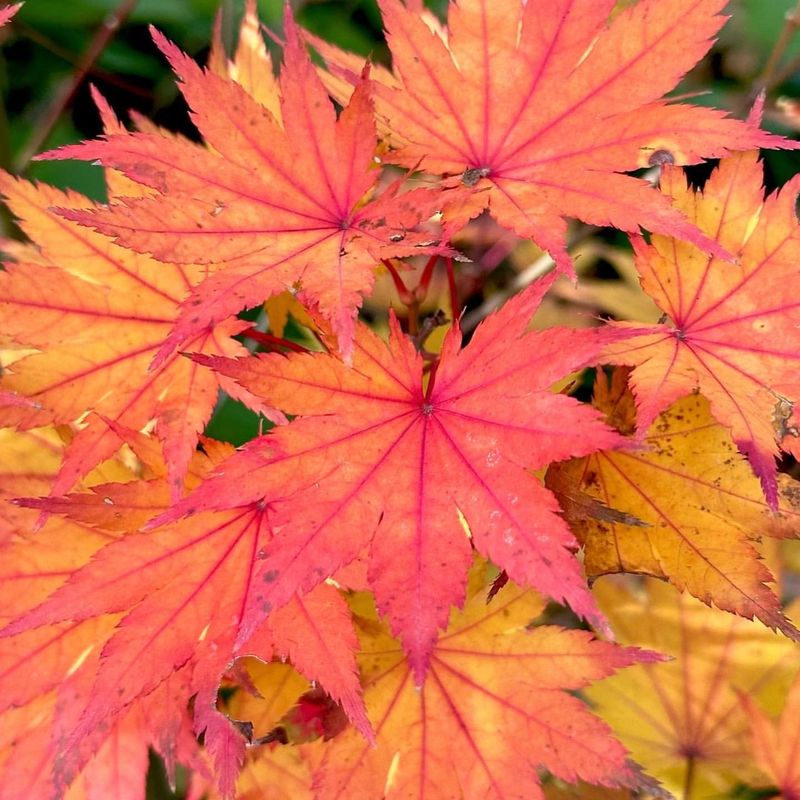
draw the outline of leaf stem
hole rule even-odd
[[[242,332],[242,335],[249,339],[263,345],[284,348],[295,352],[304,353],[309,352],[308,349],[295,342],[260,331],[255,328],[251,328]]]
[[[414,303],[415,299],[412,293],[409,291],[390,259],[382,259],[382,262],[387,269],[392,279],[397,291],[400,302],[407,306],[409,306]]]
[[[453,261],[452,257],[446,257],[445,262],[448,282],[451,311],[451,316],[454,321],[459,319],[460,315],[460,308],[454,272]]]
[[[421,275],[418,285],[414,291],[414,296],[418,302],[422,303],[427,296],[435,265],[439,257],[438,255],[432,255],[429,259]]]
[[[696,759],[694,754],[690,754],[687,759],[687,763],[682,796],[683,800],[691,800],[692,793],[695,774]]]
[[[438,359],[430,363],[430,367],[428,371],[428,381],[425,392],[425,399],[429,400],[432,394],[435,383],[436,375],[440,361]]]

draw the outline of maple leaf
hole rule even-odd
[[[93,764],[81,786],[101,786],[116,745],[103,743],[108,739],[119,740],[123,729],[128,730],[128,715],[139,713],[135,705],[119,723],[122,728],[99,729],[83,742],[73,758],[63,758],[61,747],[66,718],[87,703],[101,650],[112,635],[121,615],[107,614],[79,621],[68,621],[47,625],[0,640],[0,682],[5,687],[0,700],[0,726],[5,734],[0,744],[0,798],[63,796],[64,788],[91,759]],[[7,528],[0,569],[0,618],[4,625],[35,607],[120,534],[94,528],[77,521],[51,517],[36,535],[29,534],[37,513],[7,502],[8,495],[46,493],[58,471],[64,444],[51,429],[20,431],[0,430],[0,446],[6,458],[0,477],[0,517]],[[121,462],[115,460],[97,467],[83,482],[83,486],[106,480],[130,480],[133,475]],[[149,742],[167,757],[171,748],[144,724],[138,725],[136,737],[146,754]],[[171,721],[183,706],[165,703],[160,718],[152,709],[146,714],[149,721],[164,718]],[[191,763],[184,738],[181,748],[185,763]],[[143,774],[137,780],[143,787]]]
[[[208,69],[215,74],[235,81],[277,120],[282,119],[280,82],[275,77],[272,59],[263,38],[256,0],[245,0],[245,11],[241,22],[236,50],[232,59],[227,57],[222,39],[221,16],[217,17],[208,60]]]
[[[305,296],[317,303],[332,320],[345,356],[351,346],[356,312],[373,281],[373,268],[381,258],[444,250],[426,222],[441,207],[441,193],[425,189],[402,192],[399,180],[367,203],[363,198],[373,191],[379,174],[373,163],[376,139],[369,81],[365,76],[338,120],[287,9],[279,120],[237,83],[202,69],[156,31],[154,38],[175,69],[194,120],[210,148],[158,134],[114,134],[97,141],[62,148],[48,157],[95,159],[160,192],[154,198],[138,198],[92,212],[65,210],[64,215],[115,236],[124,246],[179,263],[219,262],[225,267],[206,279],[183,303],[180,318],[153,362],[156,367],[176,348],[223,319],[299,283]]]
[[[16,4],[8,5],[0,10],[0,26],[1,26],[8,22],[16,13],[22,6],[22,3],[18,3]]]
[[[777,787],[783,800],[797,800],[800,796],[800,739],[797,732],[797,720],[800,713],[800,677],[791,686],[779,719],[774,723],[770,718],[749,695],[742,695],[741,699],[752,727],[752,742],[754,758],[758,765]]]
[[[571,783],[579,779],[612,786],[638,785],[641,780],[624,751],[578,698],[567,694],[630,664],[658,660],[658,655],[594,640],[588,632],[548,626],[528,627],[544,608],[543,600],[533,592],[510,584],[490,603],[486,604],[485,566],[478,561],[464,610],[453,612],[448,629],[438,639],[432,651],[429,675],[422,690],[415,687],[414,671],[401,646],[380,623],[368,597],[361,595],[353,602],[362,648],[359,656],[367,706],[377,730],[377,748],[365,746],[349,731],[331,740],[317,782],[319,800],[344,797],[428,798],[541,797],[537,766]]]
[[[759,774],[754,765],[749,722],[737,692],[749,692],[771,713],[776,713],[800,667],[800,652],[796,645],[757,622],[719,612],[664,583],[648,578],[639,586],[616,584],[604,577],[593,589],[621,642],[634,643],[677,657],[669,663],[636,665],[585,690],[598,715],[607,722],[645,770],[678,796],[695,797],[720,796],[740,782],[754,783]],[[787,616],[796,618],[800,607],[796,604],[787,609]]]
[[[684,239],[721,254],[722,247],[696,228],[643,181],[619,173],[662,163],[686,164],[757,146],[795,146],[716,110],[666,102],[662,98],[707,51],[725,18],[717,15],[727,0],[644,0],[621,12],[607,25],[615,0],[556,0],[524,3],[519,0],[467,0],[449,5],[447,32],[439,32],[398,0],[380,0],[396,76],[386,82],[376,73],[376,111],[391,131],[388,160],[438,173],[461,175],[463,184],[479,189],[466,216],[486,206],[501,224],[549,251],[562,271],[573,272],[564,244],[565,216],[635,232],[643,228]],[[320,49],[341,75],[353,66],[328,45]]]
[[[277,536],[266,545],[247,613],[253,623],[300,592],[308,591],[369,548],[369,582],[380,608],[407,649],[418,681],[421,685],[437,629],[447,623],[450,605],[461,603],[472,552],[463,521],[468,525],[473,547],[507,570],[513,580],[531,585],[602,626],[574,555],[575,540],[559,514],[555,498],[528,472],[553,461],[616,445],[619,438],[599,421],[597,412],[548,388],[564,374],[592,362],[605,333],[562,329],[524,334],[527,323],[550,281],[544,281],[514,298],[479,327],[469,346],[461,351],[458,327],[448,333],[436,373],[424,385],[423,360],[392,318],[389,346],[362,324],[357,332],[352,369],[328,354],[271,354],[240,360],[195,357],[300,420],[248,444],[199,489],[152,524],[203,509],[267,502]]]
[[[706,399],[694,394],[675,403],[654,422],[640,448],[600,453],[549,468],[546,484],[561,499],[581,493],[637,520],[635,526],[610,517],[583,515],[570,522],[585,550],[584,569],[590,578],[617,572],[632,572],[664,578],[709,604],[752,618],[756,618],[794,639],[800,638],[798,630],[783,616],[778,598],[766,584],[775,580],[762,562],[756,544],[761,536],[796,537],[800,512],[790,502],[796,493],[791,479],[782,475],[781,516],[775,515],[765,503],[758,482],[730,439],[728,432],[711,417]],[[600,372],[595,385],[595,405],[609,415],[609,423],[628,433],[635,428],[635,407],[626,383],[627,370],[617,370],[611,385]]]
[[[311,686],[291,665],[278,662],[265,663],[255,658],[248,658],[238,661],[232,675],[233,682],[238,688],[226,703],[226,711],[230,717],[253,729],[253,741],[258,741],[278,726],[281,720]],[[320,763],[323,755],[322,740],[308,744],[288,746],[280,744],[276,738],[271,745],[250,747],[236,785],[236,800],[312,800],[312,769]],[[211,797],[218,797],[211,786]]]
[[[218,774],[222,785],[231,789],[236,776],[235,761],[243,755],[244,740],[215,709],[218,681],[234,654],[233,644],[242,622],[241,612],[247,608],[259,555],[271,536],[265,510],[256,506],[206,514],[147,534],[131,534],[103,548],[50,597],[5,628],[4,636],[67,620],[80,621],[111,612],[124,615],[104,649],[92,690],[78,719],[64,735],[62,749],[68,759],[85,738],[117,718],[129,704],[145,696],[188,662],[194,667],[183,702],[196,692],[195,723],[198,733],[206,728],[206,746],[218,753]],[[346,606],[334,587],[324,585],[271,616],[265,626],[249,625],[256,635],[237,649],[237,653],[253,652],[268,659],[273,652],[288,658],[308,676],[321,681],[367,737],[372,734],[364,713],[352,657],[355,641]],[[98,486],[113,526],[131,501],[136,514],[152,487],[142,481],[132,487]],[[69,512],[69,500],[43,501],[33,505],[61,513]],[[86,515],[86,504],[76,495],[79,518]],[[101,506],[94,505],[93,517],[97,523]]]
[[[91,410],[137,430],[156,420],[156,434],[164,443],[173,494],[179,494],[197,438],[212,412],[220,386],[280,423],[284,418],[241,392],[231,383],[176,356],[168,359],[159,370],[148,372],[148,364],[176,321],[180,301],[204,272],[200,267],[171,265],[122,249],[103,236],[52,213],[51,206],[85,208],[89,200],[45,186],[36,186],[1,174],[0,191],[38,249],[17,263],[6,263],[1,275],[0,324],[14,341],[39,351],[10,363],[1,386],[31,399],[31,405],[13,404],[0,408],[0,423],[23,428],[76,421]],[[61,471],[49,490],[61,495],[96,464],[112,455],[122,442],[112,429],[95,414],[86,419],[69,445]],[[245,348],[230,338],[247,324],[230,320],[197,336],[192,346],[211,354],[246,354]]]
[[[705,254],[689,244],[654,235],[649,246],[639,237],[632,238],[642,285],[666,315],[667,321],[622,344],[611,344],[604,353],[609,360],[634,366],[631,382],[637,400],[639,425],[646,430],[658,414],[680,397],[698,389],[710,402],[713,415],[730,430],[739,449],[747,455],[773,509],[777,507],[778,494],[775,472],[777,410],[800,396],[796,375],[800,356],[800,303],[795,300],[800,239],[794,205],[800,182],[796,177],[779,192],[762,200],[762,168],[754,152],[723,160],[700,194],[690,189],[680,169],[664,168],[661,188],[701,228],[739,258],[735,264]],[[767,287],[781,286],[780,296]]]

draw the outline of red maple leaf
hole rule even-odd
[[[194,724],[197,733],[205,730],[206,747],[216,756],[219,784],[232,786],[244,748],[244,739],[216,709],[217,688],[228,664],[238,655],[287,658],[310,679],[319,680],[368,739],[373,733],[364,711],[353,653],[356,641],[346,604],[333,586],[323,585],[301,598],[294,598],[263,625],[248,624],[249,636],[242,638],[242,624],[254,587],[260,558],[272,535],[264,506],[252,505],[183,520],[150,533],[130,533],[100,549],[91,561],[73,571],[68,580],[42,602],[21,615],[2,631],[11,656],[28,642],[59,645],[60,637],[88,620],[121,614],[116,630],[108,632],[91,685],[56,719],[60,730],[59,757],[72,771],[87,758],[86,739],[100,744],[109,725],[116,722],[131,704],[140,701],[181,671],[184,678],[170,694],[170,704],[181,708],[196,694]],[[141,511],[159,504],[162,512],[169,499],[164,479],[126,484],[108,484],[64,498],[26,501],[26,505],[88,521],[101,530],[133,529],[141,524]],[[31,565],[29,580],[47,565]]]
[[[16,4],[10,5],[0,9],[0,26],[1,26],[8,22],[16,13],[21,7],[23,3],[18,3]]]
[[[280,121],[233,81],[204,70],[156,31],[153,37],[174,68],[196,124],[210,148],[158,133],[113,134],[96,141],[63,148],[47,157],[97,160],[158,191],[157,196],[136,199],[88,212],[64,211],[64,215],[115,236],[122,245],[175,263],[218,263],[224,266],[197,287],[183,304],[181,316],[155,359],[156,367],[177,347],[213,324],[295,284],[332,319],[344,354],[350,351],[357,309],[373,282],[373,269],[381,258],[444,250],[435,231],[426,223],[442,204],[442,193],[421,188],[402,193],[399,180],[366,203],[380,174],[372,159],[377,145],[369,79],[364,76],[338,120],[287,9],[284,60],[281,81]]]
[[[291,600],[297,590],[308,591],[369,547],[369,581],[379,605],[407,650],[418,682],[422,682],[438,627],[445,625],[451,604],[461,604],[473,546],[502,567],[518,582],[531,584],[596,623],[602,624],[572,552],[576,545],[554,498],[529,472],[547,463],[618,443],[593,410],[548,389],[558,378],[593,361],[605,335],[600,332],[559,329],[523,334],[548,281],[521,294],[481,325],[469,346],[461,351],[458,327],[448,334],[437,371],[425,379],[422,359],[394,321],[388,346],[365,326],[358,327],[352,369],[328,354],[263,355],[252,359],[195,358],[300,419],[252,442],[219,467],[219,473],[160,519],[165,520],[206,509],[268,502],[276,535],[267,545],[255,581],[243,637],[269,612]]]
[[[619,173],[664,163],[687,164],[751,147],[794,147],[790,143],[713,109],[666,102],[663,97],[705,54],[725,19],[717,14],[728,0],[643,0],[621,11],[608,23],[616,0],[554,0],[524,3],[519,0],[468,0],[450,4],[447,29],[439,29],[399,0],[380,0],[395,73],[375,72],[376,111],[390,134],[388,160],[411,167],[419,165],[431,172],[462,176],[462,182],[477,189],[470,214],[486,206],[502,225],[548,249],[561,270],[573,271],[564,246],[565,216],[637,233],[640,227],[685,239],[721,255],[721,246],[691,225],[681,213],[643,181]],[[318,47],[338,76],[354,81],[352,59],[324,42]]]

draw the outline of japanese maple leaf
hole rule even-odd
[[[147,366],[177,320],[181,300],[205,272],[201,267],[164,264],[117,246],[106,237],[50,212],[52,206],[83,208],[90,202],[81,196],[42,185],[35,186],[2,173],[0,191],[36,247],[21,249],[18,263],[7,263],[0,275],[0,326],[17,344],[27,346],[30,354],[7,365],[0,386],[32,401],[29,405],[16,403],[0,406],[0,423],[26,429],[48,423],[73,423],[92,410],[136,430],[155,420],[156,434],[164,444],[174,494],[179,493],[199,433],[209,418],[221,386],[279,422],[284,418],[237,390],[235,385],[175,355],[151,372]],[[78,478],[119,449],[121,439],[95,413],[86,419],[69,445],[60,472],[50,488],[56,496],[72,488]],[[233,355],[247,352],[229,336],[242,330],[244,323],[230,320],[196,335],[193,345],[208,353]]]
[[[288,413],[300,417],[283,430],[254,440],[220,467],[219,473],[160,519],[166,520],[204,509],[267,502],[277,536],[266,545],[247,612],[253,624],[294,596],[296,591],[307,592],[369,547],[369,581],[380,608],[407,649],[418,682],[422,682],[437,629],[447,623],[450,605],[461,603],[473,547],[506,569],[512,579],[533,585],[554,599],[568,602],[577,613],[602,625],[572,552],[576,545],[552,495],[528,472],[553,461],[615,445],[619,438],[599,421],[596,411],[548,389],[558,378],[593,361],[605,332],[558,329],[524,334],[527,323],[549,282],[528,288],[480,326],[469,346],[460,351],[461,335],[456,326],[447,336],[436,373],[425,382],[422,359],[393,319],[388,345],[364,325],[359,325],[351,368],[328,354],[265,355],[241,360],[195,357]]]
[[[221,15],[217,16],[208,61],[208,70],[220,76],[234,80],[278,120],[282,119],[280,85],[274,74],[273,60],[265,44],[256,0],[245,0],[245,10],[240,26],[238,40],[233,58],[227,56],[222,36]]]
[[[123,729],[130,735],[129,718],[138,706],[129,707],[116,723],[103,724],[85,738],[69,757],[62,751],[63,737],[69,730],[71,714],[79,715],[91,695],[100,654],[121,618],[121,614],[99,614],[83,620],[65,620],[0,639],[0,724],[4,734],[0,739],[0,798],[63,796],[67,784],[92,759],[84,785],[99,786]],[[7,495],[46,494],[58,471],[64,446],[56,432],[45,428],[20,432],[7,429],[0,431],[0,444],[4,457],[0,478],[0,518],[7,529],[0,551],[0,619],[4,625],[32,610],[61,586],[105,546],[119,538],[119,531],[94,528],[84,522],[51,516],[35,535],[29,534],[38,512],[7,502]],[[137,725],[137,737],[145,751],[150,743],[166,757],[180,745],[173,730],[174,717],[184,713],[186,695],[175,702],[163,703],[161,715],[150,709],[145,716],[149,723]],[[81,484],[85,486],[108,480],[129,481],[134,475],[117,459],[97,467]],[[163,480],[162,509],[169,499],[168,485]],[[116,510],[104,502],[105,511],[112,518]],[[110,500],[100,488],[102,499]]]
[[[364,78],[338,119],[287,10],[279,120],[236,82],[204,70],[156,32],[155,39],[177,73],[193,119],[210,147],[155,133],[115,134],[101,140],[63,148],[50,157],[95,159],[160,192],[156,197],[134,199],[91,212],[65,211],[65,215],[115,236],[121,244],[171,262],[190,263],[219,262],[223,267],[204,281],[183,303],[180,318],[153,363],[156,367],[175,349],[246,306],[256,305],[272,294],[297,285],[331,317],[345,355],[351,347],[356,312],[373,280],[373,268],[381,258],[442,249],[426,222],[441,206],[441,193],[422,189],[401,193],[398,181],[376,198],[364,203],[380,175],[373,162],[376,139],[369,80]]]
[[[266,663],[254,658],[243,659],[233,676],[238,686],[226,704],[226,711],[230,717],[252,725],[254,741],[259,739],[277,728],[284,716],[291,711],[301,696],[312,687],[290,664],[275,662]],[[236,800],[312,800],[312,768],[320,764],[324,752],[322,740],[300,745],[287,746],[282,739],[276,739],[270,744],[250,748],[236,786]],[[219,797],[212,792],[211,797],[215,799]]]
[[[800,736],[798,732],[797,720],[800,713],[800,677],[791,687],[779,719],[773,722],[753,698],[744,694],[741,699],[752,726],[752,740],[754,756],[757,764],[779,790],[781,798],[785,800],[798,800],[800,796]]]
[[[584,566],[589,577],[619,572],[648,574],[666,579],[705,602],[750,618],[754,617],[798,640],[800,632],[784,617],[779,600],[767,585],[775,580],[761,559],[756,544],[762,536],[796,537],[800,513],[791,503],[794,481],[784,476],[780,516],[773,513],[765,502],[759,484],[723,426],[712,419],[706,399],[695,394],[677,402],[654,422],[640,448],[599,453],[550,468],[545,484],[561,499],[580,492],[639,521],[636,525],[584,515],[570,521],[585,550]],[[610,387],[601,373],[595,385],[595,405],[610,414],[609,423],[629,432],[635,428],[635,411],[632,397],[626,387],[626,370],[618,370]]]
[[[781,192],[762,199],[762,168],[754,152],[725,159],[700,192],[691,191],[681,170],[666,168],[662,177],[662,189],[706,233],[739,257],[736,264],[707,255],[691,245],[656,235],[649,246],[638,236],[633,241],[643,287],[665,313],[665,322],[623,344],[613,344],[604,351],[608,359],[635,366],[631,380],[637,398],[639,426],[645,431],[659,413],[681,396],[699,390],[710,402],[713,415],[730,430],[739,449],[747,455],[773,509],[778,497],[775,470],[777,410],[800,397],[797,375],[800,364],[800,312],[799,291],[800,231],[794,210],[800,178],[793,179]]]
[[[19,3],[17,4],[13,4],[0,9],[0,26],[1,26],[8,22],[23,5]]]
[[[409,167],[419,165],[431,172],[462,175],[463,184],[477,187],[472,213],[485,206],[502,225],[548,249],[562,271],[573,272],[564,244],[565,216],[636,232],[640,227],[693,242],[721,254],[722,248],[697,229],[643,181],[619,173],[661,163],[685,164],[756,146],[785,146],[789,143],[713,109],[668,103],[662,98],[707,51],[725,18],[718,15],[727,0],[642,0],[608,20],[616,0],[552,0],[526,3],[519,0],[467,0],[449,5],[447,32],[443,35],[398,0],[380,1],[395,75],[387,80],[376,74],[376,110],[391,131],[389,160]],[[353,69],[349,59],[339,57],[331,46],[321,49],[340,75]]]
[[[758,778],[751,741],[750,724],[737,693],[748,692],[772,715],[780,709],[789,686],[800,668],[800,652],[795,644],[767,629],[761,623],[721,613],[659,581],[648,579],[633,588],[601,580],[593,587],[620,641],[654,649],[676,657],[668,663],[636,665],[585,690],[597,714],[606,721],[644,769],[677,796],[707,797],[724,795],[738,783],[754,783]],[[797,618],[798,604],[787,609],[787,616]]]
[[[54,593],[6,627],[2,635],[31,636],[44,626],[70,620],[74,623],[108,613],[123,615],[115,631],[103,648],[90,696],[82,699],[81,713],[65,729],[61,748],[67,761],[72,761],[86,736],[94,735],[136,701],[148,695],[186,665],[192,665],[184,696],[174,701],[185,704],[195,693],[195,727],[198,733],[205,729],[206,747],[217,755],[218,776],[223,787],[232,790],[245,741],[215,709],[219,679],[235,654],[253,652],[263,658],[281,654],[312,679],[319,680],[365,734],[372,736],[362,705],[352,652],[356,644],[346,604],[334,588],[325,584],[301,599],[295,599],[261,626],[248,625],[255,636],[233,650],[263,550],[271,536],[266,508],[252,505],[183,520],[152,533],[127,535],[103,548]],[[138,525],[140,509],[164,492],[144,480],[131,486],[108,484],[95,488],[103,504],[89,504],[79,496],[33,503],[36,507],[68,514],[73,501],[78,518],[90,516],[95,525],[116,528],[121,519]],[[108,523],[102,521],[101,509],[105,507]]]
[[[623,749],[580,699],[569,694],[630,664],[657,661],[658,655],[594,640],[590,633],[551,626],[527,627],[544,609],[544,601],[533,592],[510,584],[487,605],[487,586],[479,569],[473,576],[465,609],[453,612],[447,631],[439,636],[432,651],[428,677],[421,691],[415,687],[414,671],[401,646],[380,623],[368,597],[361,595],[354,603],[361,640],[360,662],[367,706],[377,732],[377,747],[370,748],[348,731],[330,741],[317,782],[319,800],[350,797],[421,798],[542,798],[537,768],[545,768],[557,777],[570,782],[581,780],[613,786],[638,785],[642,780]]]

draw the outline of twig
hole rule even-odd
[[[23,22],[15,20],[13,24],[16,31],[20,37],[30,40],[58,58],[64,61],[73,68],[77,68],[81,58],[69,50],[61,46],[39,31]],[[93,64],[89,71],[92,75],[131,94],[145,98],[152,98],[152,91],[128,81],[111,71],[100,68]]]
[[[793,10],[786,13],[784,25],[765,66],[757,81],[757,88],[759,92],[767,89],[771,86],[777,66],[791,42],[800,27],[800,0]]]
[[[498,309],[509,299],[538,279],[550,273],[555,266],[553,258],[545,252],[523,270],[515,275],[512,281],[502,290],[485,299],[481,305],[465,315],[461,322],[461,331],[466,334],[472,332],[483,319]],[[598,230],[592,226],[583,226],[582,230],[573,237],[568,246],[570,248],[581,242]]]
[[[786,81],[796,72],[800,69],[800,54],[791,59],[778,71],[774,75],[772,82],[772,86],[778,86]]]
[[[40,121],[34,128],[34,132],[19,155],[15,163],[15,172],[20,173],[26,168],[31,159],[40,149],[46,141],[64,110],[71,101],[95,62],[135,7],[137,0],[120,0],[116,10],[109,14],[98,29],[83,56],[80,60],[74,73],[56,91],[54,99]]]

